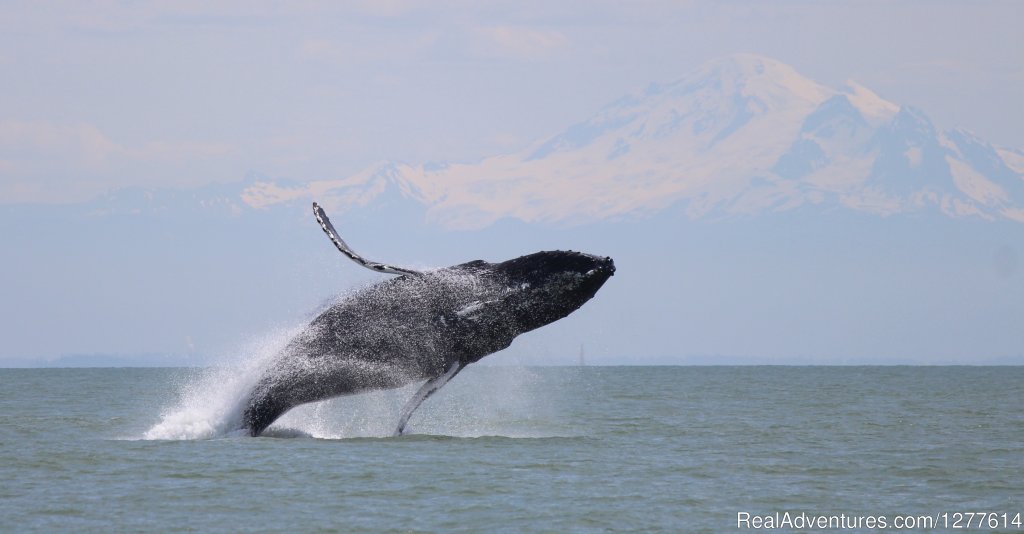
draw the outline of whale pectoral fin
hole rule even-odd
[[[452,363],[448,370],[442,375],[429,380],[423,384],[410,400],[405,404],[396,430],[393,436],[400,436],[404,433],[405,427],[412,414],[422,402],[442,387],[464,367],[460,362],[457,361]]]
[[[359,255],[353,250],[342,240],[324,211],[316,202],[313,202],[313,209],[316,219],[325,233],[338,250],[358,264],[376,272],[403,275],[421,275],[422,273],[416,270],[393,266],[367,260]]]

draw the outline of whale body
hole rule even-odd
[[[509,346],[515,337],[565,317],[590,300],[615,271],[613,259],[572,251],[542,251],[498,263],[478,260],[436,270],[420,271],[369,261],[358,255],[340,238],[322,209],[314,202],[314,212],[325,233],[341,252],[366,268],[398,276],[360,290],[333,303],[292,339],[268,366],[248,398],[241,426],[255,437],[289,409],[302,404],[379,389],[398,388],[414,382],[426,381],[404,408],[395,433],[401,435],[414,409],[467,365]]]

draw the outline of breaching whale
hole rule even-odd
[[[249,396],[242,417],[242,428],[255,437],[286,412],[297,405],[373,390],[395,388],[426,380],[404,407],[394,435],[401,435],[414,410],[467,365],[509,346],[515,337],[565,317],[591,299],[615,270],[613,259],[571,251],[542,251],[495,264],[479,260],[434,270],[415,270],[367,260],[351,249],[340,237],[322,208],[314,201],[313,210],[318,223],[337,249],[355,262],[376,272],[400,275],[347,295],[326,309],[284,347],[269,364]]]

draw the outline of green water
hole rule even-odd
[[[471,366],[423,406],[410,423],[412,435],[388,438],[403,402],[414,388],[339,400],[298,409],[276,424],[268,437],[252,438],[226,433],[215,424],[231,370],[135,369],[0,369],[0,514],[3,531],[382,531],[549,532],[618,530],[736,532],[738,514],[808,513],[865,516],[928,515],[973,511],[1024,513],[1024,367],[629,367],[519,368]],[[175,434],[198,439],[142,439]]]

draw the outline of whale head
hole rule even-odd
[[[510,290],[510,295],[506,300],[507,308],[520,333],[530,331],[565,317],[589,301],[616,270],[612,258],[571,251],[543,251],[495,264],[493,270]]]

